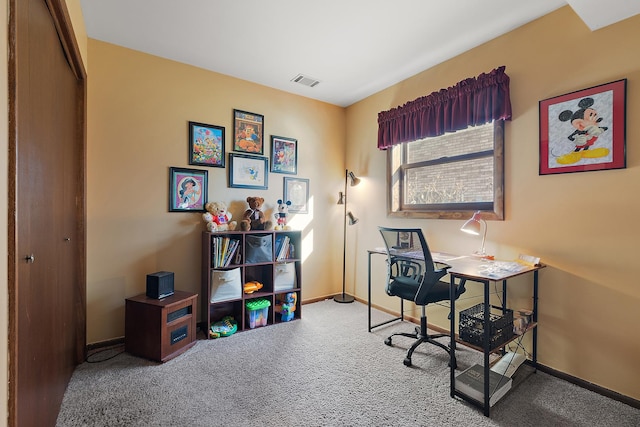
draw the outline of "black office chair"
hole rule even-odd
[[[426,305],[437,302],[450,300],[450,283],[440,280],[451,266],[437,262],[437,269],[421,229],[417,228],[395,228],[379,227],[387,252],[387,282],[386,291],[388,295],[398,297],[404,300],[412,301],[421,308],[420,326],[415,328],[415,333],[394,333],[385,340],[386,345],[392,346],[392,337],[398,335],[417,339],[408,350],[403,365],[412,366],[411,357],[416,348],[423,343],[430,343],[442,348],[451,354],[451,347],[435,340],[437,338],[446,337],[450,334],[428,334],[427,327]],[[465,280],[461,280],[455,287],[454,294],[456,300],[465,290]],[[453,355],[453,364],[456,369],[455,355]],[[404,305],[401,300],[401,311]]]

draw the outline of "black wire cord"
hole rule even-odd
[[[105,348],[94,352],[90,354],[88,354],[85,360],[88,363],[101,363],[112,359],[124,353],[124,344],[118,344],[120,345]],[[106,352],[111,351],[118,349],[119,347],[121,350],[114,354],[108,357],[102,359],[96,360],[91,360],[92,357]]]

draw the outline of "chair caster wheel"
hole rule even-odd
[[[408,367],[411,367],[412,366],[412,362],[410,358],[406,357],[403,362],[404,365]]]
[[[385,338],[384,344],[386,344],[388,346],[392,346],[392,340],[391,338],[387,338],[386,340]]]

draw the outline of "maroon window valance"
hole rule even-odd
[[[378,149],[385,150],[394,145],[440,135],[473,126],[488,123],[494,120],[511,120],[511,107],[509,91],[509,78],[504,71],[506,66],[502,66],[487,73],[483,73],[475,78],[468,78],[447,89],[442,89],[427,96],[418,98],[403,105],[387,111],[380,112],[378,116]]]

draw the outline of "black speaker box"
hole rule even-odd
[[[170,296],[174,294],[174,272],[161,271],[147,275],[146,284],[146,294],[148,298],[161,299]]]

